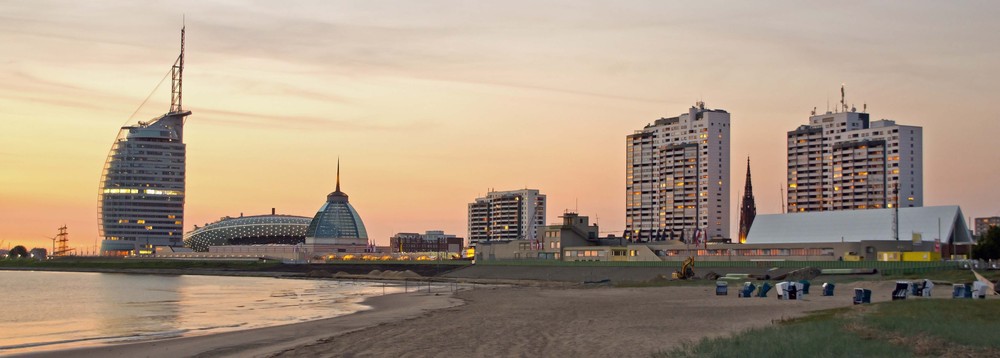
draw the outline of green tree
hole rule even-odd
[[[14,259],[27,258],[29,254],[28,250],[24,246],[18,245],[13,248],[9,251],[8,256],[10,259]]]
[[[984,234],[979,237],[976,244],[973,248],[973,257],[977,259],[992,260],[1000,258],[1000,227],[993,226]]]

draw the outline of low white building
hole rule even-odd
[[[973,240],[961,210],[958,206],[936,206],[928,207],[898,208],[898,236],[895,232],[894,209],[852,210],[762,215],[757,216],[747,238],[747,244],[809,244],[832,243],[855,243],[868,242],[873,244],[865,247],[859,255],[871,257],[878,251],[939,251],[944,258],[953,253],[966,253]]]

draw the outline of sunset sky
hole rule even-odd
[[[847,105],[866,105],[871,116],[924,127],[925,205],[960,205],[967,218],[1000,215],[998,136],[1000,129],[1000,21],[1000,3],[984,1],[824,2],[511,1],[482,4],[459,1],[0,1],[0,241],[49,248],[59,225],[68,224],[71,244],[88,253],[97,243],[97,192],[102,166],[120,126],[164,114],[169,105],[169,79],[131,116],[169,70],[179,50],[179,31],[184,17],[187,30],[184,106],[193,112],[186,123],[187,163],[186,231],[228,215],[278,213],[313,216],[333,188],[337,157],[342,159],[342,186],[366,223],[370,237],[384,245],[393,233],[440,230],[466,237],[467,203],[491,189],[537,188],[549,197],[548,222],[555,222],[566,209],[599,220],[602,232],[620,234],[624,228],[625,136],[656,119],[684,114],[697,100],[732,113],[732,231],[736,230],[738,192],[743,188],[746,157],[751,156],[758,214],[779,213],[782,187],[786,185],[785,133],[807,122],[810,110],[838,103],[841,83],[846,84]]]

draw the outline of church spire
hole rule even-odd
[[[756,215],[756,211],[755,200],[752,191],[752,185],[750,167],[750,160],[748,156],[747,165],[747,170],[744,194],[740,208],[739,235],[739,243],[745,243],[751,226]]]
[[[745,183],[745,187],[744,191],[747,193],[752,193],[752,185],[751,179],[750,164],[750,159],[748,156],[747,163],[747,171]],[[752,194],[750,195],[752,198]]]

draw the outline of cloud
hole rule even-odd
[[[313,116],[290,115],[270,115],[228,110],[203,108],[191,108],[193,114],[187,121],[203,122],[214,125],[259,128],[280,128],[294,130],[347,131],[364,132],[409,132],[430,130],[439,127],[437,122],[424,120],[394,123],[377,122],[369,118],[337,119],[322,118]]]

